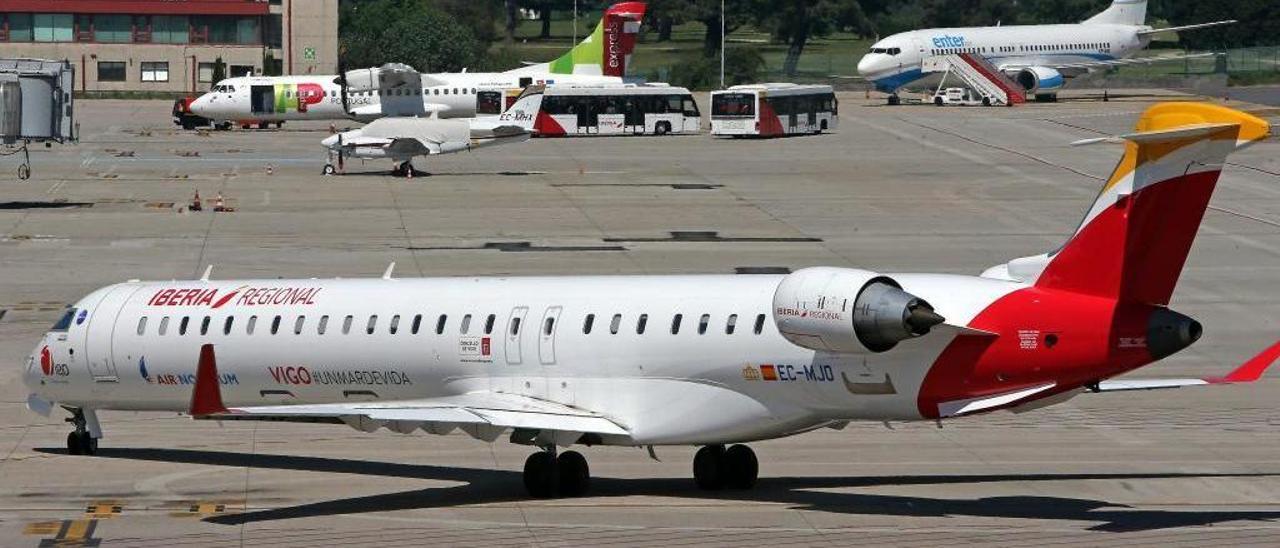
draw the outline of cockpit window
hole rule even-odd
[[[870,53],[877,53],[890,55],[895,56],[901,53],[901,48],[896,47],[892,48],[880,48],[874,47],[870,49]]]
[[[68,308],[64,314],[52,327],[49,331],[59,332],[63,332],[67,331],[73,320],[77,311],[75,308]]]

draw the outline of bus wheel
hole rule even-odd
[[[281,129],[283,125],[284,122],[283,121],[279,121],[275,123],[276,129]]]
[[[258,125],[258,129],[262,129],[263,130],[268,129],[270,123],[266,122],[259,122]]]
[[[824,132],[828,130],[828,123],[825,119],[820,122],[818,133],[820,133]]]
[[[655,126],[655,135],[664,135],[670,132],[671,128],[669,122],[658,122]]]

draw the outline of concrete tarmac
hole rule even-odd
[[[854,266],[876,270],[977,273],[989,266],[1055,248],[1072,231],[1120,155],[1118,146],[1069,147],[1074,140],[1128,131],[1151,95],[1003,108],[888,107],[858,94],[841,95],[841,126],[831,134],[774,140],[730,140],[701,135],[633,138],[547,139],[417,162],[430,175],[409,180],[387,176],[388,163],[349,163],[346,176],[323,177],[325,123],[289,123],[281,130],[184,133],[168,121],[168,102],[87,100],[77,104],[83,139],[78,145],[32,150],[33,179],[17,182],[15,156],[0,159],[0,544],[5,546],[452,545],[879,545],[1280,545],[1280,371],[1254,385],[1081,396],[1065,404],[1031,413],[979,416],[942,423],[860,424],[752,445],[761,459],[761,482],[750,492],[701,493],[691,479],[692,448],[657,448],[658,462],[637,448],[586,448],[594,479],[590,497],[528,501],[518,475],[529,448],[450,436],[365,434],[341,426],[196,422],[168,413],[104,413],[105,438],[98,457],[67,456],[62,414],[46,419],[25,410],[19,367],[64,306],[95,288],[127,279],[195,278],[211,263],[214,278],[377,276],[394,260],[399,276],[530,274],[731,272],[752,267]],[[1196,345],[1135,376],[1199,376],[1225,372],[1278,339],[1280,327],[1280,145],[1271,140],[1230,158],[1172,305],[1204,323],[1207,333]],[[207,209],[220,192],[233,213],[188,212],[184,206],[198,188]],[[678,233],[708,231],[717,236],[687,239]],[[1253,106],[1274,121],[1277,111]]]

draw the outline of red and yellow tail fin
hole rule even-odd
[[[1058,250],[1047,255],[1018,259],[995,269],[1000,275],[1033,283],[1039,287],[1070,291],[1135,302],[1165,306],[1169,301],[1227,156],[1233,151],[1269,136],[1268,122],[1246,113],[1212,104],[1171,102],[1153,105],[1139,119],[1136,133],[1096,141],[1124,141],[1125,153],[1072,237]]]

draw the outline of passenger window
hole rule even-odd
[[[436,329],[436,334],[438,335],[443,333],[445,329],[447,320],[447,315],[441,314],[438,319]]]
[[[210,326],[211,320],[210,316],[206,316],[202,318],[200,330],[200,335],[207,335],[209,326]]]
[[[765,314],[758,314],[755,321],[754,328],[754,334],[758,335],[762,333],[766,317]]]
[[[254,332],[255,328],[257,319],[257,315],[251,315],[246,324],[246,334],[251,336]]]
[[[371,315],[367,323],[366,330],[367,334],[372,335],[376,329],[377,315]]]
[[[464,335],[468,333],[469,329],[469,325],[471,320],[472,314],[466,314],[463,318],[460,323],[460,333]]]
[[[484,329],[484,334],[491,334],[493,327],[495,319],[495,314],[491,314],[487,316]]]
[[[698,334],[705,334],[709,324],[710,318],[710,314],[704,314],[700,317],[698,329]]]
[[[583,329],[583,334],[590,334],[592,330],[593,325],[595,316],[594,314],[587,314],[584,320]]]
[[[234,320],[234,316],[228,316],[225,320],[223,329],[224,335],[229,335],[233,327]]]
[[[278,315],[274,316],[270,330],[270,332],[273,336],[277,334],[281,323],[282,317]]]
[[[615,314],[612,318],[610,325],[610,334],[617,334],[619,330],[621,322],[622,316],[621,314]]]
[[[411,325],[411,334],[417,335],[419,331],[423,317],[422,313],[415,315]]]
[[[167,334],[167,329],[169,321],[169,316],[165,316],[161,318],[158,330],[158,334],[162,336]]]
[[[517,316],[512,318],[511,321],[510,335],[514,336],[519,335],[520,324],[521,322],[521,318]]]
[[[295,322],[294,331],[295,335],[299,335],[302,333],[305,321],[305,316],[301,315],[296,317]]]
[[[147,317],[143,316],[139,320],[137,328],[137,335],[141,336],[144,334],[147,321]]]
[[[544,335],[550,336],[552,333],[554,328],[554,324],[555,318],[547,317],[544,323]]]
[[[344,319],[342,330],[343,335],[350,333],[353,323],[353,315],[347,315]]]
[[[736,328],[737,314],[731,314],[728,318],[726,326],[726,334],[733,334]]]
[[[187,328],[189,324],[189,317],[185,316],[181,319],[179,326],[179,335],[186,336]]]
[[[672,335],[678,334],[680,329],[683,315],[678,313],[673,316],[673,318],[670,331]]]
[[[400,315],[397,314],[392,317],[390,322],[389,329],[389,333],[393,335],[398,332],[398,327],[400,319]]]
[[[317,328],[317,335],[324,335],[327,329],[327,324],[329,319],[329,315],[322,315],[318,323]]]
[[[637,321],[636,332],[638,334],[644,334],[647,324],[647,314],[640,314]]]

